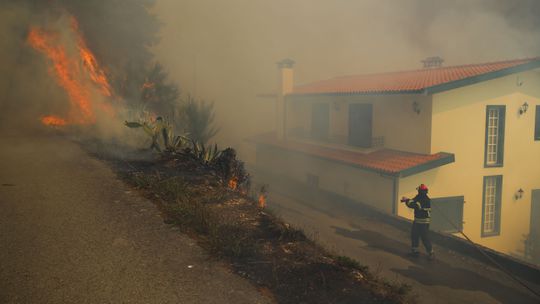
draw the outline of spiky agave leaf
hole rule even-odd
[[[170,147],[169,144],[170,143],[169,139],[170,134],[168,129],[167,127],[163,127],[161,131],[164,143],[165,148],[169,148]]]
[[[124,125],[130,128],[138,128],[144,126],[141,123],[137,122],[130,122],[126,121],[125,120]]]

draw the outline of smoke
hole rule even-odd
[[[25,47],[26,35],[28,26],[35,16],[27,5],[22,4],[3,3],[0,7],[0,51],[0,126],[4,130],[38,125],[37,118],[40,112],[48,108],[55,110],[59,106],[52,100],[57,100],[58,94],[53,81],[46,77],[37,77],[36,75],[46,71],[45,66],[32,55],[29,49]]]
[[[416,0],[391,1],[387,0],[337,1],[307,0],[232,0],[228,1],[168,0],[149,0],[27,1],[2,1],[0,8],[0,127],[14,129],[15,125],[41,127],[39,117],[52,113],[67,114],[70,105],[65,93],[50,75],[49,68],[43,57],[25,43],[30,25],[50,26],[62,20],[63,12],[68,11],[81,22],[81,31],[92,49],[111,77],[112,86],[129,104],[138,94],[139,79],[124,86],[121,82],[150,63],[155,55],[172,77],[182,88],[182,92],[215,103],[216,118],[220,131],[215,139],[220,145],[230,145],[246,152],[250,147],[242,141],[247,137],[275,129],[274,100],[255,96],[276,91],[276,62],[287,57],[295,59],[295,79],[297,84],[343,75],[419,68],[421,59],[434,55],[443,56],[446,65],[461,64],[535,56],[539,54],[540,2],[533,0],[512,1],[496,0],[468,0],[446,1]],[[119,92],[131,86],[134,98],[127,92]],[[107,134],[112,126],[105,126],[103,133]]]
[[[522,1],[461,0],[455,1],[409,0],[400,1],[380,0],[351,1],[347,0],[326,1],[318,0],[276,0],[272,1],[252,0],[211,1],[186,0],[181,1],[159,0],[154,11],[164,23],[160,44],[154,49],[157,56],[183,88],[201,98],[216,101],[216,117],[221,128],[218,141],[247,149],[242,140],[246,137],[274,129],[274,100],[257,98],[257,94],[275,92],[277,73],[275,62],[288,57],[296,60],[295,77],[297,84],[343,75],[420,68],[420,60],[435,55],[443,57],[446,65],[474,63],[540,55],[540,22],[538,18],[540,2],[532,0]]]
[[[127,119],[126,102],[121,95],[116,93],[108,78],[104,67],[88,46],[77,19],[61,5],[51,2],[46,5],[29,2],[0,3],[0,30],[2,34],[0,56],[1,65],[0,78],[0,126],[4,132],[22,131],[22,132],[46,130],[41,121],[66,122],[72,130],[77,130],[78,134],[108,140],[123,138],[124,144],[130,137],[124,135],[129,132],[122,122]],[[99,31],[94,30],[94,35],[99,36]],[[138,49],[134,48],[133,53],[139,54]],[[104,33],[104,27],[97,27]]]

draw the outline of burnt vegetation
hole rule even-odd
[[[157,204],[167,224],[175,225],[195,239],[214,256],[227,262],[236,273],[248,279],[280,303],[411,303],[415,301],[407,284],[386,281],[355,260],[348,257],[336,255],[319,245],[302,231],[286,223],[269,210],[259,207],[256,198],[257,194],[250,190],[249,176],[232,148],[227,148],[211,161],[207,161],[196,155],[192,149],[162,152],[156,161],[124,161],[109,159],[123,178]],[[231,188],[231,179],[236,179],[238,183],[235,188]]]

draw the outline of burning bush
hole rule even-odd
[[[219,177],[228,184],[229,188],[233,190],[238,190],[243,193],[248,193],[250,186],[250,176],[245,169],[243,162],[237,159],[236,152],[233,148],[227,148],[220,153],[210,164],[210,165],[216,172]]]

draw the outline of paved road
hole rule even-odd
[[[325,246],[341,254],[356,258],[362,265],[368,265],[372,271],[391,281],[404,282],[412,285],[420,303],[457,303],[540,303],[539,299],[534,299],[525,289],[506,277],[504,273],[475,260],[440,247],[435,246],[436,260],[430,261],[425,258],[407,258],[406,253],[410,250],[409,231],[402,231],[391,225],[369,218],[357,210],[346,207],[338,202],[330,201],[319,193],[301,188],[289,181],[266,178],[262,175],[258,177],[258,182],[270,183],[269,207],[273,209],[287,221],[301,228]],[[533,287],[540,291],[540,286]]]
[[[163,223],[155,207],[117,179],[112,171],[102,163],[90,157],[75,144],[59,137],[38,137],[0,136],[0,303],[270,303],[251,284],[230,272],[220,263],[213,261],[189,238]]]

